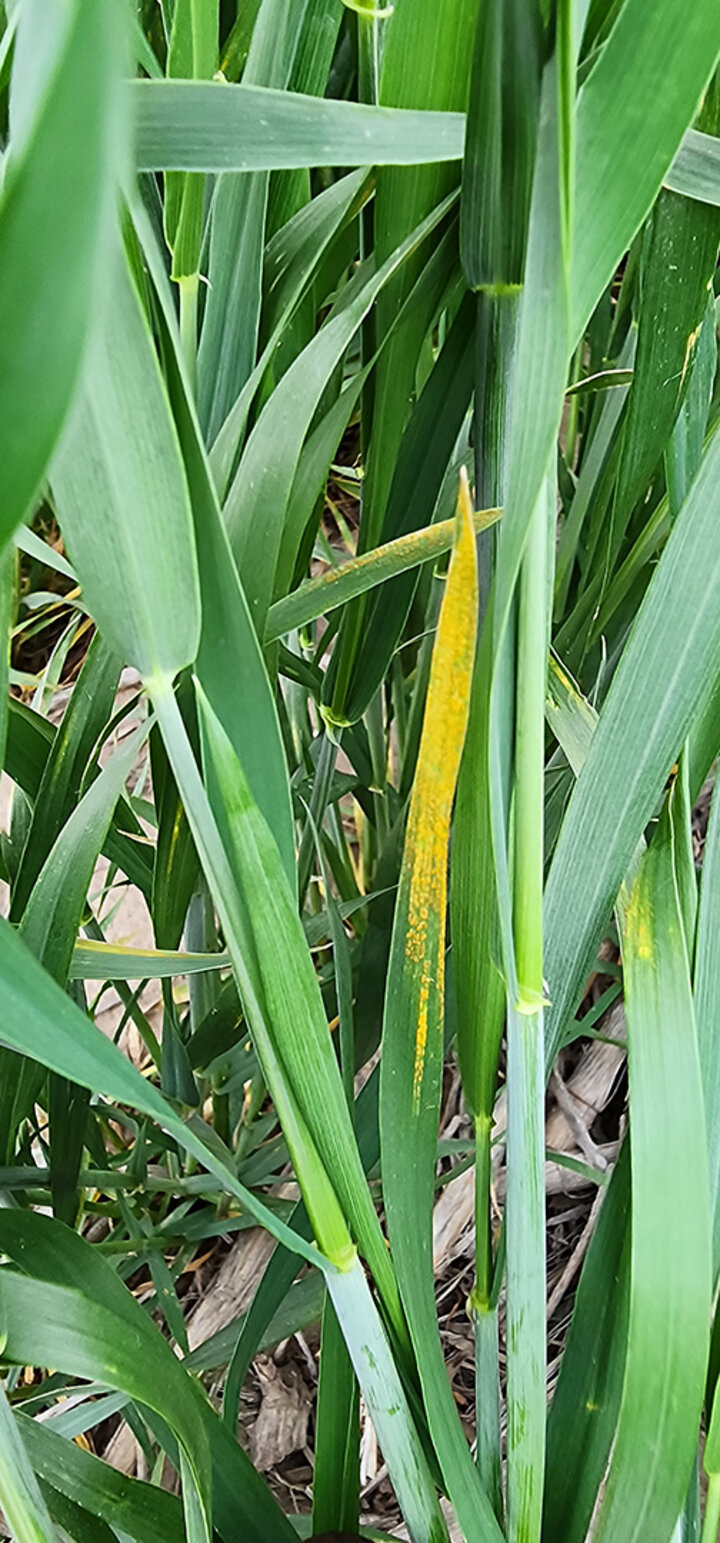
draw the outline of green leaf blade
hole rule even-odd
[[[113,218],[118,147],[126,140],[118,77],[122,35],[115,6],[96,6],[92,0],[77,0],[69,9],[61,53],[31,125],[25,125],[24,142],[15,162],[10,155],[0,206],[0,418],[2,425],[2,453],[0,457],[0,545],[4,543],[30,508],[65,420],[97,298],[101,267]]]
[[[61,524],[77,561],[75,565],[95,621],[123,658],[136,666],[144,678],[173,676],[196,657],[200,631],[200,596],[189,496],[176,434],[147,325],[121,249],[115,250],[112,266],[111,298],[90,343],[81,389],[50,475]]]
[[[677,883],[672,828],[666,816],[641,864],[624,913],[623,948],[629,1052],[632,1219],[631,1272],[627,1354],[623,1394],[607,1481],[594,1533],[599,1543],[616,1538],[619,1527],[629,1543],[648,1537],[670,1539],[685,1499],[696,1448],[707,1361],[711,1296],[711,1275],[708,1174],[702,1096],[691,988]]]

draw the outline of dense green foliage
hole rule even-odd
[[[720,751],[720,421],[716,302],[720,209],[720,9],[707,0],[395,0],[2,0],[0,52],[0,756],[13,796],[0,862],[8,902],[0,933],[0,1504],[17,1543],[292,1542],[298,1530],[236,1438],[240,1390],[257,1351],[322,1318],[312,1527],[357,1530],[361,1393],[412,1543],[448,1543],[447,1498],[466,1543],[584,1543],[713,1543],[720,1519],[720,1323],[714,1317],[720,1262],[720,794],[713,799],[701,876],[693,858],[691,811]],[[607,936],[618,937],[627,1030],[628,1125],[612,1173],[584,1170],[605,1195],[579,1280],[558,1383],[547,1390],[544,1090],[560,1049],[593,1032],[581,1014],[586,987]],[[471,1451],[448,1382],[435,1302],[432,1231],[444,1065],[455,1059],[474,1132],[476,1441]],[[276,1242],[247,1313],[191,1353],[180,1280],[206,1242],[260,1224]],[[126,1478],[73,1440],[122,1410],[147,1459],[148,1480]],[[148,905],[154,948],[124,947],[107,936],[109,911],[130,885]],[[113,985],[143,1048],[141,1069],[95,1022]],[[506,1186],[501,1230],[493,1225],[492,1138],[499,1088],[507,1100]],[[80,670],[60,723],[50,707],[71,653]],[[161,1025],[150,1019],[142,986],[162,982]],[[700,1439],[709,1486],[700,1504]],[[444,1147],[466,1167],[468,1143]],[[129,666],[135,694],[116,695]],[[300,1199],[278,1195],[293,1175]]]

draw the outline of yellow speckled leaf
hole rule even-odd
[[[420,1095],[427,1044],[431,991],[437,994],[437,1018],[442,1016],[444,981],[444,943],[447,884],[447,854],[451,813],[467,722],[474,653],[477,606],[477,579],[472,504],[466,478],[463,473],[458,506],[456,538],[436,638],[416,776],[411,800],[404,856],[404,881],[408,886],[408,921],[404,953],[417,978],[417,1018],[413,1080],[413,1101],[416,1108]]]
[[[416,773],[411,799],[394,926],[385,1004],[380,1100],[383,1187],[393,1259],[417,1359],[430,1428],[449,1495],[468,1543],[493,1543],[501,1535],[465,1440],[445,1369],[436,1318],[432,1262],[431,1216],[443,1058],[444,985],[448,848],[452,808],[468,716],[477,624],[477,574],[472,506],[466,477],[462,478],[458,505],[456,535],[436,636]]]

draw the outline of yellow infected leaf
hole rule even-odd
[[[435,641],[418,761],[410,807],[404,859],[409,866],[409,891],[406,959],[420,971],[413,1083],[413,1104],[419,1103],[428,1036],[430,998],[433,987],[442,1006],[444,986],[445,917],[447,892],[447,854],[452,808],[468,716],[477,627],[478,584],[472,502],[466,472],[462,470],[456,521],[456,534]]]
[[[624,949],[634,949],[637,958],[644,960],[653,959],[653,920],[651,907],[641,881],[642,876],[638,875],[632,887],[626,909],[623,931]]]

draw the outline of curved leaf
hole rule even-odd
[[[179,81],[140,81],[131,86],[136,121],[135,154],[140,170],[252,171],[334,165],[344,167],[384,164],[404,165],[461,158],[466,124],[463,113],[396,110],[302,95],[257,86]]]
[[[122,55],[118,8],[90,0],[76,0],[64,8],[64,36],[50,79],[34,101],[34,121],[22,125],[23,146],[14,159],[11,145],[0,204],[0,547],[27,513],[43,477],[70,404],[95,303],[108,232],[114,218],[117,155],[125,136],[119,93],[119,65]],[[42,39],[36,28],[47,28],[53,18],[42,15],[29,27],[28,50],[19,51],[15,66],[34,68]]]

